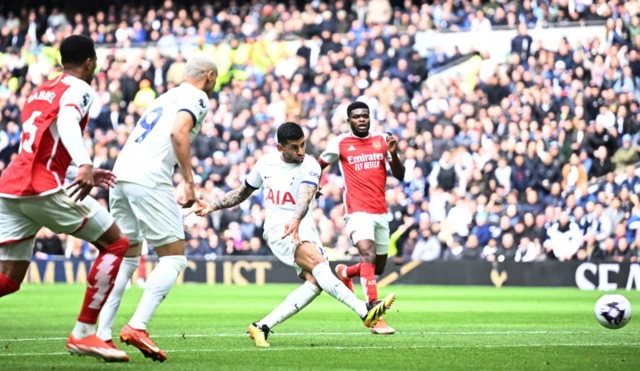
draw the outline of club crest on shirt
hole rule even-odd
[[[90,100],[90,96],[89,93],[85,93],[82,97],[81,107],[84,108],[88,106]]]
[[[378,140],[377,140],[373,142],[373,145],[374,149],[379,150],[381,149],[382,145],[380,141]]]

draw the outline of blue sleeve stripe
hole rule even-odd
[[[318,185],[319,184],[309,181],[305,180],[301,182],[301,184],[308,183],[306,184],[310,184],[317,187]]]
[[[195,115],[192,110],[185,108],[181,108],[183,109],[179,109],[178,112],[183,111],[188,112],[191,116],[193,120],[193,127],[195,127],[197,120]]]
[[[245,184],[246,186],[255,190],[256,190],[260,187],[255,187],[249,184],[247,180],[245,180]]]

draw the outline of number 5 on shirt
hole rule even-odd
[[[21,144],[19,149],[19,153],[23,151],[29,153],[33,153],[33,144],[36,138],[37,126],[34,125],[35,120],[43,113],[39,111],[34,111],[29,119],[23,123],[23,131],[21,139]]]
[[[146,131],[135,140],[136,143],[141,143],[155,126],[159,120],[163,112],[163,107],[157,107],[144,116],[140,119],[139,124]],[[152,119],[150,122],[147,120]]]

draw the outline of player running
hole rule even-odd
[[[319,235],[313,223],[312,207],[320,176],[320,165],[312,158],[304,156],[306,142],[302,128],[297,124],[289,122],[280,126],[277,131],[278,151],[267,154],[260,158],[249,174],[243,185],[227,194],[221,199],[208,204],[199,199],[193,209],[198,216],[203,216],[214,211],[231,207],[241,203],[260,187],[264,187],[266,213],[264,237],[276,257],[286,264],[295,268],[298,276],[306,282],[293,292],[275,310],[262,320],[249,325],[249,332],[258,347],[269,347],[267,340],[271,328],[284,321],[304,308],[324,290],[357,313],[367,327],[372,327],[391,305],[395,298],[395,294],[390,294],[382,301],[367,303],[361,301],[337,278],[333,275],[323,253]]]
[[[370,113],[368,105],[362,102],[356,101],[347,106],[347,115],[352,133],[340,135],[330,140],[324,152],[320,155],[319,162],[322,170],[337,160],[344,178],[344,205],[347,234],[360,252],[360,263],[348,267],[342,264],[336,267],[337,276],[353,291],[352,277],[360,276],[367,302],[374,302],[378,300],[376,276],[383,274],[386,263],[389,245],[389,226],[387,217],[388,209],[385,200],[385,191],[387,174],[386,161],[389,162],[392,174],[397,180],[404,181],[405,168],[397,153],[397,142],[393,136],[369,131],[370,127]],[[390,328],[382,318],[370,332],[377,334],[393,334],[395,330]]]
[[[63,73],[54,79],[46,82],[29,96],[22,110],[23,130],[18,156],[11,162],[0,178],[0,274],[0,298],[18,291],[31,261],[35,234],[44,226],[57,233],[66,233],[93,243],[100,251],[87,277],[87,286],[81,312],[65,347],[73,354],[93,356],[108,361],[125,362],[130,359],[123,351],[111,348],[97,336],[95,326],[100,311],[113,286],[118,269],[129,246],[129,240],[122,233],[106,209],[99,207],[96,201],[88,199],[79,204],[89,193],[95,184],[109,188],[115,180],[110,172],[94,170],[84,144],[82,133],[88,121],[88,112],[94,96],[90,86],[96,66],[96,54],[92,39],[82,36],[70,36],[61,43],[60,50]],[[69,195],[62,186],[72,159],[78,167],[77,174],[68,189],[72,190]]]
[[[110,205],[112,214],[132,243],[116,279],[115,287],[101,313],[98,335],[115,348],[111,339],[114,320],[128,281],[137,269],[140,259],[143,237],[153,246],[159,258],[159,262],[147,279],[144,293],[132,318],[119,334],[120,341],[136,347],[148,358],[162,362],[167,358],[166,354],[152,342],[146,330],[148,323],[160,304],[168,294],[186,264],[184,234],[180,209],[173,193],[172,174],[176,163],[180,166],[184,180],[184,199],[180,203],[183,208],[190,208],[196,200],[193,173],[190,160],[191,143],[198,133],[209,110],[209,97],[216,83],[217,67],[212,57],[202,54],[196,54],[186,64],[184,82],[156,99],[139,120],[115,163],[114,172],[118,177],[118,183],[110,195]]]

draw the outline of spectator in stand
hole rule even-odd
[[[602,177],[603,176],[614,171],[614,168],[610,158],[607,152],[607,148],[604,146],[600,146],[594,154],[595,159],[590,170],[589,175],[592,181],[596,178]]]
[[[588,179],[587,172],[584,167],[580,162],[578,155],[574,152],[569,159],[569,163],[565,164],[562,170],[563,181],[562,182],[562,189],[566,192],[572,192],[586,184]]]
[[[553,253],[553,256],[560,261],[564,261],[571,260],[581,246],[583,238],[578,225],[570,221],[568,213],[562,210],[557,223],[552,226],[548,233],[548,240],[543,244],[548,253]]]
[[[619,172],[619,171],[623,169],[628,165],[634,164],[638,162],[638,154],[636,148],[633,147],[631,143],[632,141],[632,136],[629,134],[624,134],[622,138],[622,146],[615,152],[611,161],[615,166],[615,170]]]

